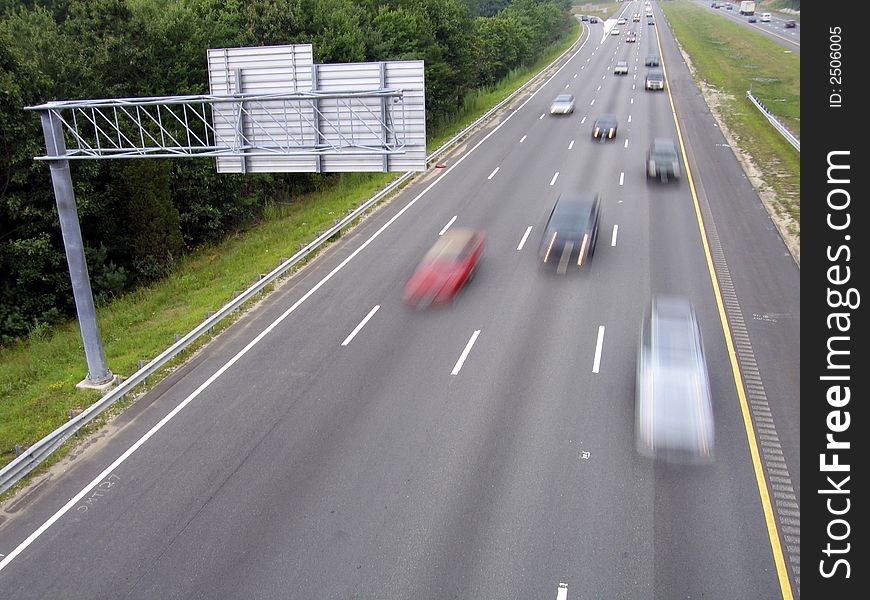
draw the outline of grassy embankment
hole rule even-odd
[[[731,22],[686,0],[660,4],[681,45],[690,58],[695,78],[701,85],[711,107],[725,125],[738,149],[738,154],[748,157],[750,164],[744,165],[787,241],[799,260],[800,221],[800,155],[751,103],[745,95],[749,89],[796,135],[800,137],[800,55],[747,28]]]
[[[108,366],[117,375],[125,376],[137,370],[137,360],[151,360],[172,343],[174,333],[186,333],[204,320],[206,311],[214,311],[229,300],[234,291],[246,288],[262,273],[268,272],[344,214],[379,190],[398,175],[378,173],[343,173],[330,189],[291,199],[278,199],[269,207],[262,222],[216,246],[201,248],[184,257],[173,274],[163,281],[120,297],[96,310]],[[85,362],[77,323],[73,321],[59,327],[35,329],[28,340],[0,349],[0,466],[13,460],[15,444],[25,448],[62,424],[72,410],[82,410],[100,397],[97,392],[78,391],[74,386],[85,376]],[[551,47],[534,67],[514,70],[496,88],[469,95],[464,110],[453,122],[431,135],[428,144],[430,152],[505,97],[575,42],[581,31],[577,23],[562,42]],[[43,469],[66,455],[72,446],[68,444],[42,465]],[[176,364],[209,340],[208,334],[178,357]],[[96,419],[85,431],[94,431],[105,419]],[[167,373],[148,378],[150,387]],[[214,334],[229,325],[230,319],[225,319]]]

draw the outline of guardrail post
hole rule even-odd
[[[206,311],[205,315],[205,319],[207,320],[214,314],[210,311]],[[208,329],[208,333],[211,334],[213,333],[213,327],[211,327]]]
[[[21,448],[20,444],[16,444],[14,448],[15,450],[16,457],[20,456],[21,452]]]

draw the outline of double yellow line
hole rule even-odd
[[[693,178],[671,92],[656,18],[655,29],[658,48],[672,114],[685,167],[709,274],[715,297],[720,320],[739,401],[754,471],[774,559],[783,600],[793,600],[793,592],[780,541],[780,537],[771,502],[770,493],[765,476],[743,381],[716,274]]]

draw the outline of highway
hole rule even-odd
[[[586,25],[580,48],[542,85],[517,99],[506,112],[348,234],[123,414],[66,469],[7,507],[0,525],[0,586],[3,598],[303,598],[553,598],[562,582],[570,599],[778,598],[792,594],[794,539],[787,539],[781,509],[799,498],[799,271],[704,103],[655,2],[656,26],[630,22],[644,3],[627,1],[621,9],[639,40],[605,35],[603,25]],[[635,364],[642,313],[657,292],[687,295],[698,312],[711,379],[716,423],[716,461],[708,467],[684,467],[642,460],[634,448]],[[448,226],[485,228],[488,246],[477,276],[452,306],[414,312],[401,303],[402,287],[423,254]],[[598,245],[590,271],[560,275],[538,268],[540,234],[560,191],[597,191],[604,202]],[[694,185],[646,183],[645,152],[654,137],[679,139],[668,92],[643,91],[644,57],[661,52]],[[591,140],[592,120],[606,111],[620,119],[615,141]],[[782,463],[774,472],[753,456],[756,426]],[[558,93],[575,95],[573,115],[549,116],[549,104]],[[629,61],[629,76],[612,75],[616,60]],[[759,421],[746,420],[747,394]],[[758,483],[774,474],[775,491]],[[768,402],[760,413],[759,390]]]
[[[715,9],[711,7],[712,2],[703,0],[694,0],[697,4],[733,22],[753,30],[776,42],[783,47],[796,53],[800,52],[800,23],[798,19],[795,28],[784,28],[785,23],[788,19],[787,15],[772,12],[770,22],[762,22],[760,17],[765,10],[761,8],[757,9],[755,13],[756,23],[750,23],[747,16],[740,15],[738,11],[740,2],[732,2],[733,9],[729,11],[725,9],[726,2],[719,2],[721,8]]]

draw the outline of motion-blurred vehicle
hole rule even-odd
[[[587,22],[589,21],[589,17],[586,15],[582,15],[581,14],[580,19],[583,22]]]
[[[784,28],[796,28],[796,21],[794,20],[786,20],[784,24]]]
[[[598,117],[593,124],[592,138],[604,141],[615,138],[618,127],[618,122],[615,116],[609,114],[605,114]]]
[[[617,23],[617,25],[625,25],[627,22],[628,21],[624,18],[618,18]]]
[[[645,66],[650,67],[658,67],[660,64],[658,55],[651,54],[646,57],[645,62]]]
[[[574,97],[570,94],[559,94],[553,101],[550,107],[550,114],[570,114],[574,112],[575,106],[575,102]]]
[[[617,61],[617,62],[614,68],[614,74],[619,75],[628,75],[629,71],[628,61]]]
[[[657,69],[650,69],[646,76],[644,85],[646,90],[664,90],[664,76],[662,71]]]
[[[733,6],[730,3],[725,5],[726,10],[732,11],[733,10]]]
[[[756,23],[757,21],[756,17],[754,16],[750,16],[747,18],[747,22],[750,23]]]
[[[708,463],[714,460],[714,419],[711,393],[701,333],[695,312],[689,301],[681,296],[654,296],[642,323],[637,363],[636,386],[636,446],[639,453],[645,456],[670,462],[689,463]]]
[[[596,247],[601,210],[601,200],[597,193],[586,192],[562,193],[553,207],[543,234],[539,251],[539,256],[543,265],[555,266],[558,273],[566,273],[568,266],[582,267],[592,259]]]
[[[626,38],[626,42],[629,43],[636,42],[637,40],[637,36],[636,32],[632,31],[630,31],[629,33],[628,31]]]
[[[678,181],[681,175],[679,159],[673,140],[669,138],[655,138],[647,152],[646,173],[648,179],[658,179],[664,182],[671,180]]]
[[[622,33],[621,32],[618,28],[613,28],[610,33],[610,35],[614,36],[618,36]]]
[[[760,16],[760,21],[763,22],[770,22],[771,20],[771,14],[769,13],[762,13]]]
[[[647,19],[647,23],[649,27],[650,26],[654,25],[654,22],[652,18],[651,17]]]
[[[632,18],[633,22],[640,22],[641,15],[639,13],[635,13]]]
[[[590,16],[589,20],[590,24],[597,24],[599,21],[599,19],[595,16]]]
[[[420,263],[404,287],[403,299],[409,306],[420,309],[433,305],[449,302],[474,277],[484,249],[485,235],[483,231],[463,228],[455,228],[443,233],[424,256]]]

